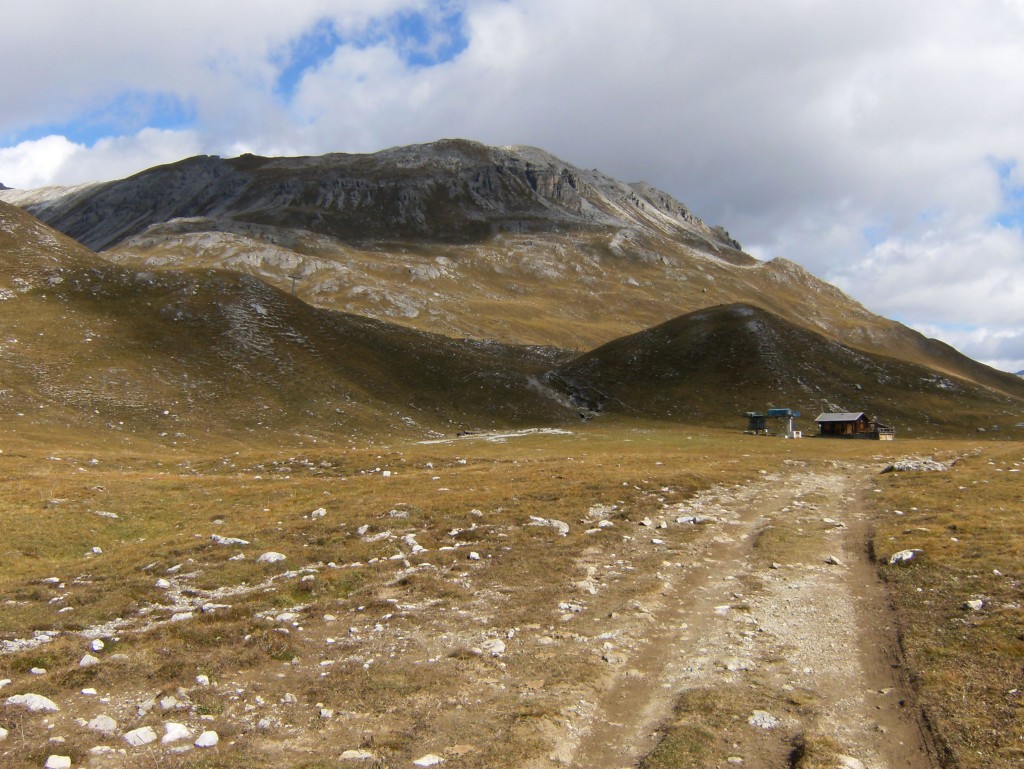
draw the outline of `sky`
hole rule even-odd
[[[177,0],[173,3],[142,3],[135,0],[0,0],[5,71],[0,86],[0,183],[19,188],[119,178],[194,154],[308,155],[329,152],[364,152],[451,137],[540,147],[581,168],[596,168],[625,181],[646,181],[672,194],[708,223],[723,225],[758,259],[784,256],[836,285],[872,310],[947,342],[970,356],[1006,370],[1024,370],[1024,0],[629,0]]]

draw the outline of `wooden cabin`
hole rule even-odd
[[[864,412],[837,412],[833,413],[822,413],[815,419],[819,432],[819,436],[830,437],[843,437],[862,438],[880,440],[894,440],[895,429],[868,417]]]

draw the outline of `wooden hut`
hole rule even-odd
[[[818,426],[819,436],[864,438],[880,440],[893,440],[895,429],[868,417],[864,412],[835,412],[821,414],[814,420]]]

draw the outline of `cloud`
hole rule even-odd
[[[70,185],[131,175],[140,169],[174,161],[199,153],[199,141],[193,133],[152,129],[145,129],[132,136],[112,137],[100,140],[90,147],[72,142],[62,136],[49,136],[36,140],[23,142],[10,148],[0,148],[0,168],[3,174],[0,179],[8,187],[27,189],[57,183]]]
[[[458,135],[494,144],[534,144],[583,167],[596,167],[628,181],[643,179],[671,192],[707,221],[723,224],[752,252],[761,257],[787,256],[846,289],[870,308],[926,328],[977,327],[980,335],[961,337],[979,351],[978,339],[1020,333],[1024,164],[1024,5],[1018,0],[824,3],[807,0],[718,0],[638,0],[627,7],[617,0],[294,0],[288,4],[255,0],[241,14],[230,4],[184,0],[171,4],[55,1],[9,8],[0,38],[6,56],[20,65],[0,99],[0,180],[70,181],[90,172],[106,179],[166,160],[176,145],[186,152],[288,154],[370,150]],[[110,140],[76,135],[85,116],[108,115]],[[139,111],[147,97],[181,109]]]

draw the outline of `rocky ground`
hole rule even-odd
[[[395,557],[364,563],[290,563],[264,581],[202,589],[195,584],[201,570],[186,562],[152,569],[152,577],[165,597],[159,606],[76,635],[8,640],[6,654],[59,643],[70,644],[81,667],[104,666],[127,675],[47,697],[30,690],[36,670],[13,682],[0,713],[0,756],[31,752],[49,767],[206,766],[203,754],[238,760],[216,766],[247,766],[247,756],[278,757],[281,766],[300,765],[303,756],[327,757],[330,766],[573,767],[596,769],[657,764],[682,728],[693,726],[704,736],[697,766],[785,767],[804,746],[826,746],[828,766],[877,769],[921,769],[935,765],[901,674],[890,608],[866,551],[869,524],[860,501],[884,465],[789,460],[780,472],[765,472],[755,482],[721,485],[679,502],[668,487],[642,490],[658,500],[659,515],[632,515],[611,505],[593,504],[569,521],[535,515],[514,526],[492,524],[491,511],[472,510],[440,539],[402,531],[402,510],[355,533],[394,543]],[[268,665],[198,672],[171,689],[132,679],[133,638],[193,625],[206,640],[216,616],[240,612],[239,601],[263,599],[243,637],[216,640],[237,645],[239,659],[256,646],[276,660]],[[322,603],[290,601],[302,588],[349,570],[375,574],[373,599],[324,609]],[[551,550],[550,572],[517,576],[512,551],[527,545]],[[260,553],[224,532],[224,557],[276,560],[275,550]],[[330,515],[315,509],[309,520]]]

